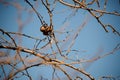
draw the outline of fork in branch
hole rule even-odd
[[[55,42],[55,46],[56,45],[61,56],[63,56],[61,51],[58,45],[58,43],[56,39],[55,35],[53,31],[52,18],[52,12],[54,9],[54,7],[51,11],[50,9],[50,5],[47,0],[46,1],[45,3],[43,0],[41,0],[42,3],[48,11],[48,12],[50,19],[50,26],[48,26],[44,20],[43,19],[43,18],[37,11],[34,7],[29,1],[30,0],[25,0],[27,4],[28,3],[30,7],[31,5],[31,7],[38,17],[42,25],[40,28],[40,31],[43,32],[43,35],[47,36],[49,41],[45,46],[49,44],[51,41],[52,38]],[[39,41],[38,45],[36,47],[38,46],[41,41]]]
[[[55,44],[61,56],[63,56],[61,51],[58,45],[58,41],[57,41],[54,33],[53,30],[52,26],[47,26],[49,25],[45,24],[41,26],[40,29],[40,30],[43,34],[43,35],[47,36],[49,41],[45,46],[46,46],[50,43],[52,39],[55,41]]]

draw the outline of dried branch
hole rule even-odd
[[[77,0],[72,0],[75,2],[81,5],[79,6],[77,6],[66,2],[62,0],[57,0],[64,5],[68,6],[69,7],[81,9],[88,11],[98,22],[103,28],[107,33],[109,31],[107,30],[105,25],[101,22],[100,17],[104,14],[108,14],[118,16],[120,16],[120,13],[116,12],[109,12],[105,11],[106,9],[107,0],[105,0],[104,7],[104,9],[102,10],[98,10],[91,8],[87,7],[87,5],[92,5],[95,1],[97,4],[99,8],[100,6],[99,1],[98,0],[94,0],[87,4],[81,2]],[[113,27],[109,27],[113,29],[111,30],[114,30],[116,34],[120,36],[120,33]],[[100,15],[101,16],[96,16],[94,13],[94,12],[98,12]]]
[[[7,32],[8,34],[12,34],[22,36],[32,39],[36,40],[40,40],[40,39],[29,35],[17,32]]]
[[[75,65],[82,65],[83,67],[83,63],[88,63],[96,61],[109,55],[114,53],[119,50],[120,50],[120,44],[119,44],[109,52],[100,56],[101,55],[93,56],[92,58],[88,59],[89,58],[86,59],[80,55],[81,56],[78,55],[81,51],[77,49],[73,49],[72,47],[75,43],[75,41],[77,38],[80,32],[85,26],[87,23],[89,19],[88,18],[84,20],[81,26],[77,27],[75,31],[72,36],[70,30],[67,30],[69,29],[66,24],[62,29],[59,29],[59,31],[62,31],[61,34],[63,33],[67,33],[65,34],[63,34],[65,38],[61,37],[59,38],[63,40],[57,40],[55,32],[53,23],[54,15],[57,15],[52,11],[56,11],[56,2],[58,2],[75,10],[73,13],[68,16],[65,20],[71,19],[75,14],[76,13],[81,9],[88,12],[88,13],[94,17],[106,32],[108,32],[110,31],[106,28],[109,27],[112,31],[112,32],[120,36],[119,30],[118,32],[113,25],[109,24],[104,24],[101,19],[101,17],[105,17],[102,15],[109,15],[120,16],[120,13],[118,12],[113,11],[109,12],[106,8],[107,8],[108,0],[105,0],[102,6],[99,0],[93,0],[89,1],[83,0],[72,0],[72,3],[68,1],[64,0],[54,0],[51,2],[48,0],[40,0],[41,2],[41,4],[47,12],[50,24],[48,25],[43,18],[43,17],[37,10],[32,3],[32,0],[30,3],[30,0],[24,0],[32,9],[33,11],[37,16],[42,26],[40,27],[40,31],[44,33],[42,34],[45,35],[45,38],[40,39],[26,34],[20,33],[22,31],[16,32],[9,32],[5,31],[2,29],[0,29],[1,34],[0,39],[0,49],[3,50],[3,51],[0,51],[0,63],[1,69],[3,73],[3,77],[1,78],[7,79],[11,79],[20,78],[23,76],[25,76],[29,78],[29,80],[32,80],[32,74],[31,76],[29,71],[28,73],[28,69],[36,66],[39,67],[40,65],[51,66],[52,66],[53,71],[51,77],[52,75],[52,80],[56,78],[58,79],[56,80],[60,80],[62,79],[60,75],[59,77],[59,72],[62,72],[64,76],[65,79],[72,80],[72,73],[69,73],[69,70],[72,70],[83,75],[86,78],[91,80],[95,80],[95,78],[89,73],[88,73],[83,69]],[[26,38],[30,40],[34,40],[33,45],[35,47],[30,48],[26,48],[23,46],[18,46],[19,44],[15,43],[18,41],[12,37],[18,35],[19,35],[19,37],[21,37]],[[18,11],[24,9],[18,4],[12,4],[12,2],[9,2],[1,0],[0,2],[4,4],[10,5],[14,5],[17,9]],[[110,76],[102,76],[104,77],[100,77],[100,79],[117,79]],[[7,65],[10,66],[10,71],[7,75],[5,68],[3,67]],[[80,75],[76,75],[74,80],[79,80],[77,79],[83,80],[82,76]],[[22,19],[18,24],[20,25],[18,26],[23,26],[22,21]],[[90,6],[96,4],[95,9]],[[40,78],[41,80],[45,78],[42,75]],[[11,41],[10,43],[8,40],[7,41],[8,37]],[[4,53],[4,49],[8,51]],[[70,55],[75,55],[74,58]],[[66,30],[68,31],[63,31],[64,29],[68,29]],[[68,46],[67,49],[63,49],[67,47],[65,46]],[[20,15],[19,15],[18,18],[22,16]],[[68,53],[73,53],[69,55],[68,54]],[[21,65],[18,67],[19,63]],[[26,24],[26,20],[24,23]],[[37,3],[37,0],[33,0],[36,1]],[[17,39],[20,40],[20,39],[21,38]],[[47,41],[47,42],[44,41],[48,40]],[[9,52],[12,51],[12,53]],[[21,29],[20,27],[19,30]],[[62,45],[64,46],[59,46]],[[54,50],[57,49],[56,51]],[[78,58],[81,57],[83,58]],[[66,70],[69,69],[68,71]],[[7,34],[7,38],[6,36]]]
[[[35,12],[41,23],[42,25],[46,22],[43,20],[43,18],[37,11],[33,6],[28,0],[25,0],[25,2],[29,4],[32,8],[34,12]]]
[[[47,10],[50,18],[50,28],[51,26],[53,30],[52,19],[52,11],[50,9],[50,3],[49,5],[48,0],[46,0],[46,5],[45,2],[42,0],[41,0],[43,4]]]
[[[2,64],[1,67],[1,68],[4,75],[4,79],[8,78],[7,77],[5,70]]]
[[[41,0],[43,4],[47,10],[50,18],[50,26],[52,30],[53,28],[52,19],[52,11],[50,9],[50,3],[49,5],[48,0],[46,0],[46,5],[45,2],[42,0]],[[55,42],[57,48],[61,56],[63,56],[60,49],[58,45],[58,43],[55,36],[54,31],[53,33],[53,29],[52,31],[50,37],[51,39],[52,37]],[[50,39],[49,41],[51,41]],[[52,49],[52,48],[51,47],[51,49]]]
[[[79,27],[78,28],[73,37],[72,35],[72,39],[73,38],[68,48],[67,52],[69,52],[72,46],[74,45],[75,41],[79,34],[82,29],[84,28],[88,21],[88,19],[89,21],[88,16],[83,22],[81,26]],[[65,54],[68,55],[68,54],[69,53]]]
[[[71,4],[68,3],[63,1],[64,0],[58,0],[59,2],[67,6],[74,8],[81,8],[81,6],[78,6]]]
[[[62,68],[58,65],[55,66],[60,69],[68,78],[69,80],[73,80],[72,79],[68,73]]]
[[[15,46],[16,48],[17,46],[17,45],[15,41],[11,36],[11,35],[4,31],[5,30],[0,29],[0,30],[2,33],[7,35],[13,42]]]
[[[35,67],[35,66],[39,66],[42,65],[42,63],[38,63],[38,64],[30,65],[30,66],[27,66],[20,69],[17,69],[17,71],[16,72],[12,73],[12,75],[9,76],[9,75],[7,79],[12,79],[16,75],[19,73],[30,68]],[[13,67],[14,67],[14,66]],[[14,68],[15,69],[15,68]]]
[[[20,49],[22,48],[18,48],[17,51],[17,53],[20,58],[20,60],[24,66],[25,68],[26,66],[26,65],[20,54]],[[32,80],[32,78],[29,73],[27,69],[25,69],[26,72],[29,79]]]
[[[96,61],[105,57],[109,55],[113,54],[117,51],[120,50],[120,44],[117,44],[115,48],[112,49],[114,50],[109,51],[111,52],[106,53],[103,55],[95,57],[89,60],[85,60],[79,62],[81,63],[86,62],[91,62]]]
[[[92,80],[94,80],[94,79],[91,75],[84,71],[74,67],[74,66],[71,65],[63,62],[64,61],[59,61],[59,60],[46,57],[40,54],[36,54],[33,50],[27,49],[21,47],[13,47],[0,45],[0,48],[2,48],[14,50],[18,50],[20,48],[20,51],[32,54],[42,59],[46,62],[45,64],[59,65],[64,65],[73,69],[74,70],[79,72],[83,74]]]
[[[44,55],[38,54],[36,54],[36,52],[30,49],[23,48],[21,47],[16,47],[8,46],[0,45],[0,48],[2,48],[14,50],[18,50],[20,48],[20,51],[32,54],[33,55],[41,58],[46,61],[50,60],[48,58],[43,56]]]

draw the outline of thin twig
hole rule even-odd
[[[1,29],[0,30],[3,34],[5,33],[9,38],[10,36],[10,38],[13,42],[16,48],[17,46],[17,45],[14,39],[12,38],[10,34]]]
[[[43,20],[43,18],[37,11],[33,6],[28,0],[25,0],[25,2],[29,4],[32,8],[34,12],[35,12],[41,23],[42,25],[46,22]]]

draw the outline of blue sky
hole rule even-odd
[[[83,29],[80,32],[78,36],[72,49],[80,50],[80,52],[76,54],[81,58],[89,59],[92,57],[96,55],[99,56],[99,55],[103,55],[113,50],[120,41],[120,37],[117,35],[113,34],[111,29],[110,28],[106,28],[109,30],[109,33],[106,33],[99,23],[98,23],[96,19],[91,16],[87,11],[82,10],[78,10],[73,17],[68,17],[73,11],[73,9],[66,7],[59,3],[57,3],[56,7],[53,13],[53,23],[54,29],[56,32],[55,34],[58,40],[58,41],[62,41],[67,35],[71,35],[69,36],[72,37],[79,27],[83,22],[86,18],[88,15],[89,17],[89,19],[87,23]],[[101,76],[120,76],[120,69],[119,71],[120,63],[120,50],[118,51],[117,51],[113,54],[107,56],[94,62],[88,66],[86,68],[87,72],[88,72],[97,79]],[[23,23],[30,17],[31,17],[30,20],[27,25],[26,23],[22,31],[22,33],[33,36],[38,38],[43,39],[44,37],[40,31],[39,30],[39,29],[41,25],[38,18],[34,12],[33,12],[29,14],[28,12],[31,8],[28,4],[21,0],[19,3],[23,7],[23,11],[19,14],[21,14],[21,18],[23,22]],[[14,32],[18,32],[18,26],[19,26],[17,21],[18,17],[18,11],[14,6],[8,5],[7,6],[0,3],[0,28],[4,29],[6,31]],[[116,29],[120,32],[120,18],[119,16],[109,15],[104,15],[101,19],[102,22],[108,24],[108,23],[112,24],[115,28]],[[47,71],[52,71],[50,68],[50,66],[46,67],[44,66],[41,68],[33,68],[29,70],[32,76],[33,75],[34,76],[34,80],[38,78],[36,74],[47,75],[48,77],[52,75],[46,74]],[[109,2],[107,6],[107,10],[110,11],[116,11],[120,12],[120,5],[118,2],[118,0],[108,0]],[[47,12],[43,6],[40,6],[38,5],[37,10],[44,18],[44,19],[48,24],[49,22],[49,17]],[[29,48],[33,48],[35,41],[35,40],[28,39],[23,37],[21,46],[27,47]],[[71,31],[70,33],[66,34],[65,33],[63,34],[58,33],[60,30],[60,32],[65,31]],[[65,46],[68,46],[71,43],[72,39],[69,39]],[[62,30],[63,27],[65,23],[69,26],[64,30]],[[69,54],[72,55],[69,57],[76,58],[76,57],[74,54],[74,53]],[[103,52],[96,54],[101,48]],[[59,43],[60,46],[64,45],[63,43]],[[35,74],[31,73],[36,70]],[[35,4],[35,2],[32,2],[32,4]],[[96,5],[92,6],[92,7],[96,7]],[[38,71],[37,73],[37,69],[41,69]],[[39,0],[39,2],[38,4],[41,4]],[[18,80],[22,80],[22,77],[21,79]],[[46,40],[45,44],[47,42]],[[67,47],[65,47],[66,50]]]

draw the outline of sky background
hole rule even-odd
[[[111,29],[110,28],[106,28],[109,30],[109,33],[106,33],[99,23],[98,23],[96,19],[91,16],[87,11],[79,9],[73,16],[69,16],[76,10],[67,7],[59,3],[57,3],[56,7],[53,13],[53,22],[54,30],[56,31],[55,34],[58,41],[62,41],[68,35],[70,35],[71,39],[70,38],[66,44],[62,43],[59,43],[60,47],[61,45],[61,49],[63,44],[65,46],[62,48],[66,49],[68,45],[72,42],[72,38],[74,35],[74,34],[86,19],[88,20],[86,25],[84,27],[80,32],[73,46],[72,45],[72,49],[80,50],[80,52],[76,54],[80,56],[79,57],[79,58],[90,59],[93,57],[100,56],[98,55],[103,55],[113,50],[120,41],[120,37],[117,35],[113,34]],[[1,2],[0,5],[0,28],[6,31],[13,32],[18,32],[19,30],[18,18],[19,19],[21,19],[23,24],[25,24],[22,30],[22,33],[33,36],[38,38],[42,39],[46,36],[43,36],[39,29],[41,25],[41,24],[38,18],[34,12],[29,12],[30,6],[22,0],[17,1],[15,0],[5,0],[7,1],[11,3],[12,4],[4,5]],[[97,79],[101,76],[113,76],[115,77],[120,76],[120,50],[118,51],[117,51],[113,54],[107,56],[103,58],[98,60],[91,63],[86,64],[86,71],[88,72]],[[116,30],[118,30],[120,33],[120,18],[119,16],[109,15],[104,15],[101,19],[102,22],[106,24],[112,24]],[[40,74],[44,76],[50,77],[51,75],[50,71],[52,71],[50,67],[50,66],[43,66],[39,68],[39,70],[38,72],[38,68],[35,68],[29,69],[29,71],[34,78],[34,80],[38,78],[39,77],[35,74]],[[45,21],[49,24],[49,16],[47,12],[44,7],[39,4],[41,4],[40,1],[36,2],[31,1],[32,5],[36,5],[36,9],[43,17]],[[107,11],[116,11],[120,12],[120,5],[119,0],[108,0]],[[32,49],[34,45],[35,41],[36,40],[29,40],[28,38],[24,38],[23,36],[21,46],[23,46]],[[21,5],[21,8],[18,12],[18,9],[14,7],[12,3],[17,3]],[[76,58],[76,55],[73,54],[75,53],[71,53],[70,56],[72,59]],[[69,31],[69,33],[59,34],[61,33],[58,33],[63,31]],[[96,4],[92,6],[89,7],[96,8]],[[16,79],[17,80],[21,80],[25,78],[23,77],[24,78]],[[45,45],[43,44],[48,42],[47,41],[43,43],[40,45]],[[61,29],[67,25],[64,30]],[[104,2],[100,1],[102,5],[102,3]],[[18,15],[20,14],[21,16]],[[98,52],[101,51],[100,53]],[[48,74],[45,73],[47,72]]]

